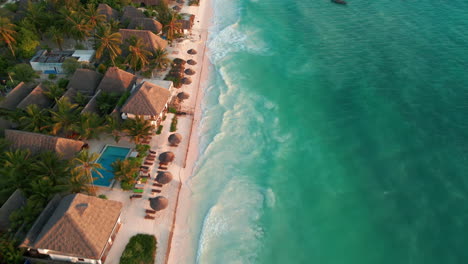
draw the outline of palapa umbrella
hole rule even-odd
[[[166,184],[170,182],[173,178],[173,176],[171,172],[167,171],[158,171],[158,173],[156,177],[156,181],[162,184]]]
[[[176,5],[176,7],[175,5],[172,9],[175,11],[180,12],[181,11],[181,7],[180,7]]]
[[[150,206],[153,210],[158,211],[162,210],[166,208],[167,208],[168,204],[168,200],[167,198],[162,196],[157,196],[159,197],[151,198],[149,200]]]
[[[187,63],[190,65],[195,65],[198,63],[194,60],[190,59],[186,61],[188,62]]]
[[[173,61],[174,64],[178,64],[185,65],[186,61],[180,58],[175,58]]]
[[[188,75],[194,75],[195,73],[195,71],[191,69],[187,69],[183,72]]]
[[[171,134],[168,138],[168,142],[169,140],[170,145],[175,146],[177,146],[182,140],[182,136],[178,133],[173,133],[175,134]]]
[[[191,78],[189,77],[185,77],[181,79],[181,83],[187,85],[191,84],[192,82]]]
[[[177,98],[181,100],[184,100],[189,98],[189,94],[185,92],[181,92],[177,94]]]
[[[188,54],[193,55],[197,54],[197,51],[193,49],[189,49],[187,52]]]
[[[174,153],[170,151],[166,151],[168,152],[161,153],[159,157],[159,161],[163,163],[168,163],[173,161],[175,157]]]

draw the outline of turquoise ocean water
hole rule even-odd
[[[190,225],[194,246],[193,261],[197,263],[265,263],[384,264],[388,263],[435,264],[468,263],[468,161],[468,2],[460,0],[446,1],[372,1],[350,0],[347,7],[332,4],[327,0],[312,1],[272,0],[214,0],[215,17],[209,44],[213,66],[210,85],[206,89],[201,127],[201,153],[194,178],[187,183],[193,192]]]

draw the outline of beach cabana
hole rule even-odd
[[[159,183],[164,184],[170,183],[168,182],[172,181],[173,177],[172,173],[168,171],[158,171],[158,173],[156,177],[156,181]]]
[[[192,82],[191,78],[189,77],[185,77],[181,79],[181,83],[187,85],[191,84]]]
[[[193,55],[197,54],[197,51],[193,49],[189,49],[187,52],[188,54]]]
[[[175,134],[171,134],[168,138],[168,140],[171,146],[176,146],[181,143],[182,139],[182,136],[178,133],[173,133]]]
[[[195,71],[191,69],[187,69],[183,72],[188,75],[194,75],[195,73]]]
[[[168,204],[168,200],[167,198],[162,196],[157,196],[159,197],[151,198],[149,199],[150,205],[151,208],[156,211],[160,211],[166,208],[167,208]]]
[[[190,65],[195,65],[198,63],[194,60],[190,59],[186,61],[188,62],[187,63]]]
[[[168,152],[161,153],[159,157],[159,161],[162,163],[169,163],[173,161],[175,157],[174,153],[170,151],[166,151]]]

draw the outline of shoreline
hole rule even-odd
[[[176,205],[174,211],[173,222],[170,231],[167,249],[165,253],[165,264],[176,263],[184,263],[195,262],[196,252],[197,250],[196,245],[192,245],[187,238],[187,224],[191,203],[190,199],[191,191],[184,183],[188,181],[193,175],[195,167],[199,154],[199,127],[201,119],[202,111],[201,105],[204,97],[204,93],[209,80],[209,73],[212,65],[209,59],[207,43],[208,39],[208,31],[211,25],[211,20],[213,16],[212,4],[210,0],[202,0],[195,15],[196,23],[192,29],[200,35],[201,39],[197,51],[201,51],[200,46],[203,50],[199,56],[201,64],[198,81],[194,87],[195,99],[191,105],[194,109],[192,121],[190,127],[189,138],[185,158],[179,175],[180,179],[177,195]],[[193,256],[186,254],[193,251]]]

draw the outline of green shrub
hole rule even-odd
[[[130,95],[131,94],[130,91],[126,91],[120,98],[118,102],[117,101],[117,106],[120,107],[122,107],[125,103]]]
[[[159,134],[157,135],[161,134],[163,127],[163,125],[159,125],[158,130],[157,128],[156,134]]]
[[[174,107],[168,107],[168,112],[171,113],[176,114],[177,113],[177,109]]]
[[[150,148],[150,146],[148,145],[139,144],[135,146],[136,151],[139,153],[139,156],[146,156],[147,152]]]
[[[124,190],[129,190],[133,189],[133,185],[135,184],[127,181],[121,181],[121,188]]]
[[[62,78],[58,80],[57,83],[57,84],[60,88],[65,89],[67,86],[69,82],[69,80],[64,78]]]
[[[103,199],[107,200],[108,199],[106,195],[102,194],[97,197]]]
[[[149,70],[142,72],[141,75],[146,78],[151,78],[152,76],[152,71],[150,70]]]
[[[105,65],[101,63],[101,64],[98,65],[97,71],[102,74],[103,74],[105,73],[107,69],[106,65]]]
[[[120,259],[120,264],[152,264],[154,263],[157,246],[156,238],[152,235],[142,234],[138,234],[130,238],[129,242],[126,246],[124,251]]]
[[[49,74],[48,77],[48,79],[53,80],[57,78],[57,75],[55,74]]]
[[[177,129],[177,116],[174,116],[171,123],[170,132],[175,132]]]
[[[84,45],[81,43],[77,43],[75,46],[75,50],[85,50],[86,49]]]

